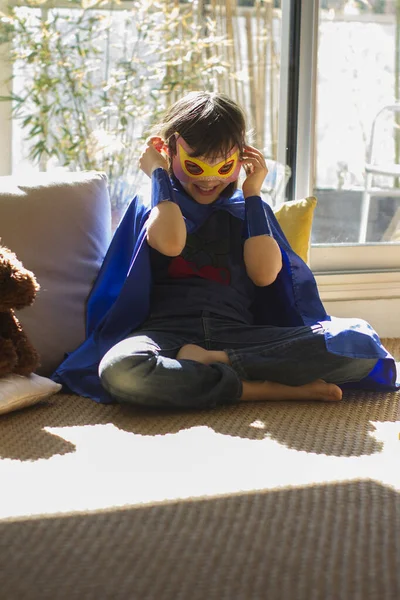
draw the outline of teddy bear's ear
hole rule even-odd
[[[39,286],[33,273],[23,267],[22,263],[18,260],[15,254],[5,247],[0,247],[0,310],[4,311],[12,309],[19,309],[32,304],[38,290]]]

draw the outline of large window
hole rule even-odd
[[[368,3],[343,0],[320,0],[318,42],[318,63],[316,87],[315,167],[314,192],[319,200],[313,235],[313,242],[338,244],[361,243],[394,243],[400,241],[399,179],[389,174],[400,175],[400,169],[394,164],[400,162],[400,104],[397,112],[396,103],[399,99],[399,27],[400,12],[396,13],[395,2],[387,0],[372,0]],[[375,122],[374,136],[371,141],[371,130]]]
[[[372,193],[365,194],[366,173],[374,174],[366,165],[370,164],[396,171],[399,128],[397,118],[390,120],[384,115],[383,122],[376,126],[376,142],[372,158],[368,152],[371,127],[382,105],[397,103],[399,85],[398,74],[398,36],[400,28],[397,24],[398,18],[391,3],[373,2],[313,0],[297,3],[287,0],[292,12],[297,12],[297,24],[300,31],[298,65],[299,75],[297,105],[292,107],[298,117],[295,156],[291,193],[294,198],[314,193],[319,201],[315,215],[311,253],[311,265],[315,273],[352,273],[352,282],[356,282],[358,273],[372,273],[374,280],[371,296],[360,291],[356,297],[361,299],[378,298],[381,290],[392,298],[398,298],[397,284],[400,267],[400,246],[396,242],[398,222],[398,179],[379,173],[368,184],[367,191]],[[380,275],[384,271],[393,273],[393,287],[379,283]],[[381,31],[385,24],[388,37],[381,35],[376,43],[371,31]],[[348,293],[348,282],[342,286],[343,300]],[[355,40],[352,27],[363,42]],[[337,34],[340,27],[346,28],[341,34]]]
[[[16,9],[17,20],[8,45],[0,44],[0,72],[5,75],[12,70],[6,56],[15,55],[13,89],[16,99],[25,98],[17,119],[10,120],[10,104],[0,103],[1,173],[53,168],[99,168],[108,172],[114,206],[122,205],[142,183],[136,167],[141,143],[165,106],[188,89],[224,90],[246,108],[254,143],[264,150],[271,170],[263,188],[273,203],[314,194],[318,200],[312,235],[311,267],[317,272],[398,270],[400,266],[399,225],[399,178],[388,177],[400,153],[400,113],[384,115],[377,124],[373,157],[367,157],[371,128],[380,107],[396,104],[399,94],[399,17],[392,1],[318,0],[197,0],[193,2],[172,2],[168,0],[107,3],[72,0],[55,0]],[[388,170],[366,180],[366,166],[368,161]],[[3,18],[1,40],[12,24]],[[29,105],[39,109],[37,118],[29,118]],[[0,0],[4,14],[8,2]],[[7,94],[4,82],[0,94]],[[32,149],[37,161],[32,163]]]

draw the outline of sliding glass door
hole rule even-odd
[[[393,268],[400,265],[400,250],[397,245],[400,240],[400,168],[400,126],[399,81],[400,69],[399,52],[400,7],[396,8],[399,3],[387,0],[360,2],[344,0],[319,0],[317,21],[318,25],[316,53],[314,153],[312,167],[313,177],[312,188],[319,202],[314,221],[313,243],[316,247],[326,245],[348,247],[338,251],[345,257],[354,256],[354,267],[358,261],[360,268],[377,267],[376,259],[381,267]],[[352,249],[352,245],[365,245],[363,250]]]

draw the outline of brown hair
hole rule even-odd
[[[189,93],[172,105],[167,111],[163,122],[159,128],[160,134],[167,143],[171,156],[176,153],[175,132],[179,133],[194,151],[193,156],[206,156],[211,158],[227,154],[236,144],[242,154],[245,144],[246,122],[242,109],[233,101],[223,94],[198,91]]]

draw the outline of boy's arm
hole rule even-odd
[[[252,231],[250,213],[257,217],[264,220],[266,226],[268,226],[262,204],[261,196],[253,196],[245,199],[247,221],[249,226],[249,235],[244,244],[244,258],[247,274],[256,286],[262,287],[272,284],[277,277],[282,267],[282,257],[280,248],[278,244],[272,236],[264,231],[260,232],[261,221],[256,222],[258,228]]]
[[[141,169],[152,179],[152,196],[151,201],[152,209],[147,224],[147,240],[149,245],[164,255],[172,257],[180,255],[186,244],[186,227],[183,216],[179,207],[174,201],[172,188],[167,171],[167,161],[156,148],[158,138],[150,138],[147,147],[141,156],[139,162]]]
[[[277,277],[282,267],[282,257],[280,247],[271,234],[270,227],[263,208],[263,202],[260,196],[261,186],[268,171],[262,154],[255,148],[248,146],[243,162],[247,175],[242,187],[245,200],[245,209],[248,228],[248,236],[244,245],[244,260],[247,273],[255,285],[262,287],[272,284]]]

